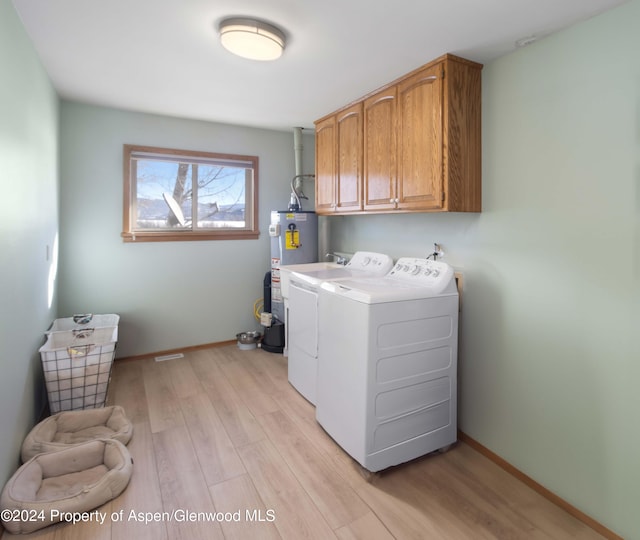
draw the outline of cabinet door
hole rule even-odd
[[[338,113],[336,118],[337,142],[336,208],[336,212],[358,211],[362,209],[362,102]]]
[[[442,64],[437,64],[419,72],[400,83],[398,89],[398,208],[410,210],[443,208],[443,89],[442,76],[443,68]]]
[[[316,123],[316,136],[315,140],[316,148],[316,167],[315,190],[315,199],[316,211],[319,213],[330,213],[334,211],[336,196],[335,192],[336,180],[336,117],[333,116]]]
[[[367,98],[364,102],[364,195],[364,210],[378,210],[395,208],[397,173],[396,148],[396,121],[397,89],[395,86]]]

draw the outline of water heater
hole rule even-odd
[[[271,309],[273,316],[280,321],[284,321],[284,306],[280,284],[280,267],[287,265],[309,263],[318,261],[318,219],[315,212],[303,211],[272,211],[269,232],[271,243]]]

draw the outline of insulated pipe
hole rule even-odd
[[[303,175],[302,166],[302,153],[303,149],[302,140],[302,127],[294,127],[294,141],[295,163],[295,176]]]
[[[302,180],[301,175],[303,174],[302,165],[302,153],[303,149],[302,140],[302,127],[294,127],[294,142],[295,164],[294,189],[298,194],[302,194]]]

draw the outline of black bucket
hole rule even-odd
[[[273,324],[269,327],[265,327],[263,338],[261,344],[262,349],[268,352],[282,354],[284,349],[285,341],[284,323],[274,320]]]

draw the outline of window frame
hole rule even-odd
[[[259,180],[259,158],[255,156],[228,154],[147,146],[141,145],[123,144],[123,227],[121,235],[124,242],[163,242],[186,241],[221,240],[242,240],[259,238],[258,192]],[[159,154],[170,158],[174,155],[177,164],[179,157],[193,158],[197,160],[227,161],[243,163],[251,163],[253,171],[252,181],[247,181],[245,188],[245,218],[247,218],[247,209],[251,210],[251,224],[241,229],[223,228],[219,229],[193,230],[186,229],[180,230],[165,229],[153,230],[133,230],[136,220],[135,214],[137,197],[136,180],[133,174],[132,157],[136,153]],[[251,194],[252,201],[248,201],[247,194]]]

